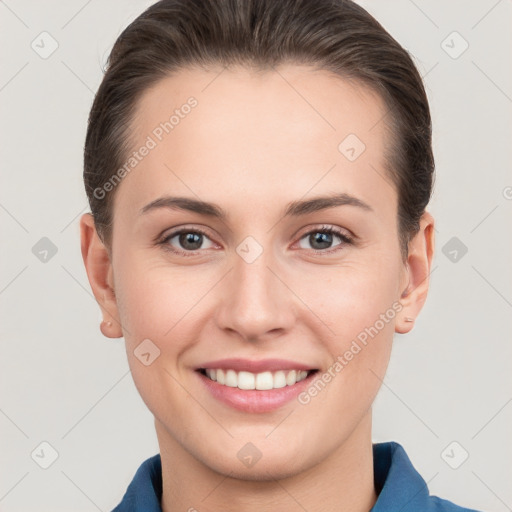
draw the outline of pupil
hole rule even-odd
[[[180,235],[180,243],[185,249],[195,250],[200,248],[202,235],[197,233],[184,233]]]
[[[328,233],[323,233],[319,232],[312,235],[314,244],[312,244],[313,248],[321,249],[324,248],[328,248],[332,241],[331,239],[332,235]],[[315,243],[320,243],[320,247],[314,247]]]

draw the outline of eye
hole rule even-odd
[[[344,245],[352,244],[353,240],[349,235],[342,231],[331,226],[322,226],[322,227],[312,230],[302,236],[299,242],[300,247],[306,249],[310,248],[317,252],[329,253],[341,250]],[[331,250],[334,238],[338,238],[341,242],[335,245],[336,249],[332,249]],[[311,245],[311,247],[304,246],[304,242]]]
[[[195,251],[202,249],[212,248],[214,245],[205,232],[196,228],[183,228],[166,235],[159,243],[165,249],[180,255],[191,256],[195,255]],[[205,248],[204,246],[206,239],[208,242]]]
[[[158,242],[164,249],[178,255],[187,256],[194,256],[203,249],[211,248],[217,246],[211,240],[206,232],[197,228],[182,228],[166,235],[162,240]],[[299,247],[305,249],[310,249],[317,253],[328,253],[335,252],[342,249],[344,245],[352,244],[353,240],[347,233],[332,226],[322,226],[318,228],[310,231],[303,235],[299,241]],[[341,241],[333,246],[335,238]],[[307,247],[308,243],[312,247]]]

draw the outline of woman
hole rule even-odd
[[[363,9],[350,1],[260,0],[162,0],[145,11],[119,37],[111,53],[108,68],[91,110],[85,147],[84,178],[92,213],[81,217],[82,252],[90,283],[104,315],[101,330],[106,337],[125,337],[128,360],[137,389],[154,417],[160,452],[142,464],[116,511],[202,511],[303,510],[312,511],[466,510],[430,494],[399,443],[371,444],[371,407],[385,374],[395,333],[409,333],[426,299],[434,245],[434,219],[426,210],[432,190],[434,170],[429,107],[420,76],[406,51]]]

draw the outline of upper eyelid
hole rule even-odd
[[[355,238],[351,231],[346,228],[336,226],[332,224],[321,224],[311,227],[305,228],[305,229],[300,236],[304,236],[313,232],[319,232],[325,230],[333,231],[336,234],[343,234],[350,238]],[[298,237],[298,234],[302,231],[296,233]]]
[[[184,232],[199,232],[204,234],[208,236],[209,229],[205,227],[196,225],[191,226],[186,225],[182,226],[178,226],[173,228],[169,228],[165,230],[155,238],[156,241],[168,239],[169,237],[173,237]]]
[[[174,228],[170,228],[163,231],[157,238],[166,238],[167,236],[174,235],[187,230],[191,232],[199,231],[208,234],[209,228],[199,225],[185,225],[183,226],[178,226]],[[302,234],[304,235],[316,230],[321,231],[321,230],[346,231],[350,237],[354,237],[351,231],[346,228],[338,227],[333,224],[327,224],[319,224],[305,228]],[[301,230],[295,231],[295,236],[297,236]]]

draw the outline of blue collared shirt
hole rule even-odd
[[[374,481],[378,499],[370,512],[478,512],[472,509],[460,507],[451,502],[429,494],[427,484],[415,469],[402,446],[395,442],[373,443],[374,469]],[[161,458],[158,454],[143,462],[137,471],[121,502],[112,512],[162,512],[160,501],[162,493],[162,483]]]

